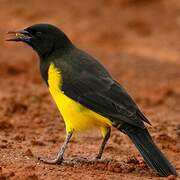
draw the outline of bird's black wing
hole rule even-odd
[[[143,121],[144,121],[150,124],[149,122],[141,112],[135,103],[120,84],[119,84],[110,77],[108,76],[96,76],[84,71],[77,80],[72,83],[68,83],[68,81],[63,81],[62,89],[67,96],[78,102],[84,106],[110,119],[115,125],[120,124],[124,122],[143,128],[145,127]]]

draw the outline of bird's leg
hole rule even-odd
[[[66,138],[63,144],[58,153],[56,158],[51,160],[47,159],[39,158],[39,160],[45,163],[50,164],[61,164],[63,161],[64,160],[63,157],[68,144],[72,136],[73,132],[69,132],[68,134],[67,132]]]
[[[102,127],[100,128],[103,138],[103,140],[98,153],[96,157],[91,160],[85,159],[87,158],[77,157],[69,161],[63,161],[64,164],[69,164],[84,163],[88,163],[101,162],[105,162],[109,160],[101,160],[102,155],[106,144],[110,136],[111,130],[111,128],[109,127]]]
[[[96,157],[96,160],[101,159],[105,146],[110,136],[111,131],[110,127],[106,127],[108,128],[103,129],[105,128],[101,129],[101,131],[103,135],[103,141],[101,145],[98,153]]]

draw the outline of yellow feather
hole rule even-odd
[[[61,90],[61,86],[62,80],[61,73],[59,69],[55,68],[54,64],[51,64],[48,71],[48,79],[49,89],[52,96],[58,108],[62,115],[65,122],[66,127],[66,131],[69,132],[73,131],[78,132],[86,130],[92,128],[97,127],[95,128],[100,128],[101,132],[104,137],[106,132],[107,127],[111,126],[112,122],[108,119],[85,107],[79,103],[73,100],[64,94],[65,93]]]

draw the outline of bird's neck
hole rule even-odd
[[[48,70],[50,65],[50,61],[48,59],[44,60],[46,59],[41,59],[40,57],[40,73],[42,78],[46,83],[48,86]]]
[[[49,67],[52,63],[57,64],[53,62],[55,61],[59,61],[59,64],[61,64],[60,62],[62,58],[68,54],[70,54],[70,51],[74,48],[73,44],[72,46],[68,46],[68,49],[67,47],[65,48],[57,48],[51,53],[46,56],[39,55],[40,61],[40,72],[43,79],[46,83],[48,86],[48,73]]]
[[[62,57],[67,55],[68,54],[75,48],[76,48],[70,40],[65,36],[62,38],[57,38],[56,42],[53,44],[49,44],[49,47],[47,51],[42,51],[44,52],[39,51],[38,52],[36,48],[36,50],[39,56],[40,60],[40,69],[41,75],[43,79],[46,83],[48,86],[48,71],[50,64],[54,61],[58,59],[63,59]]]
[[[44,61],[45,60],[51,58],[52,60],[52,57],[60,57],[72,50],[75,46],[73,45],[69,39],[65,39],[67,40],[62,43],[58,43],[50,44],[48,48],[45,50],[43,49],[42,51],[40,50],[35,49],[38,54],[40,59]]]

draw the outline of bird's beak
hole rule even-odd
[[[32,37],[32,36],[28,31],[24,30],[19,30],[15,31],[11,31],[6,34],[9,34],[14,36],[5,40],[10,41],[17,41],[15,42],[19,41],[26,42],[30,42],[30,41]]]

